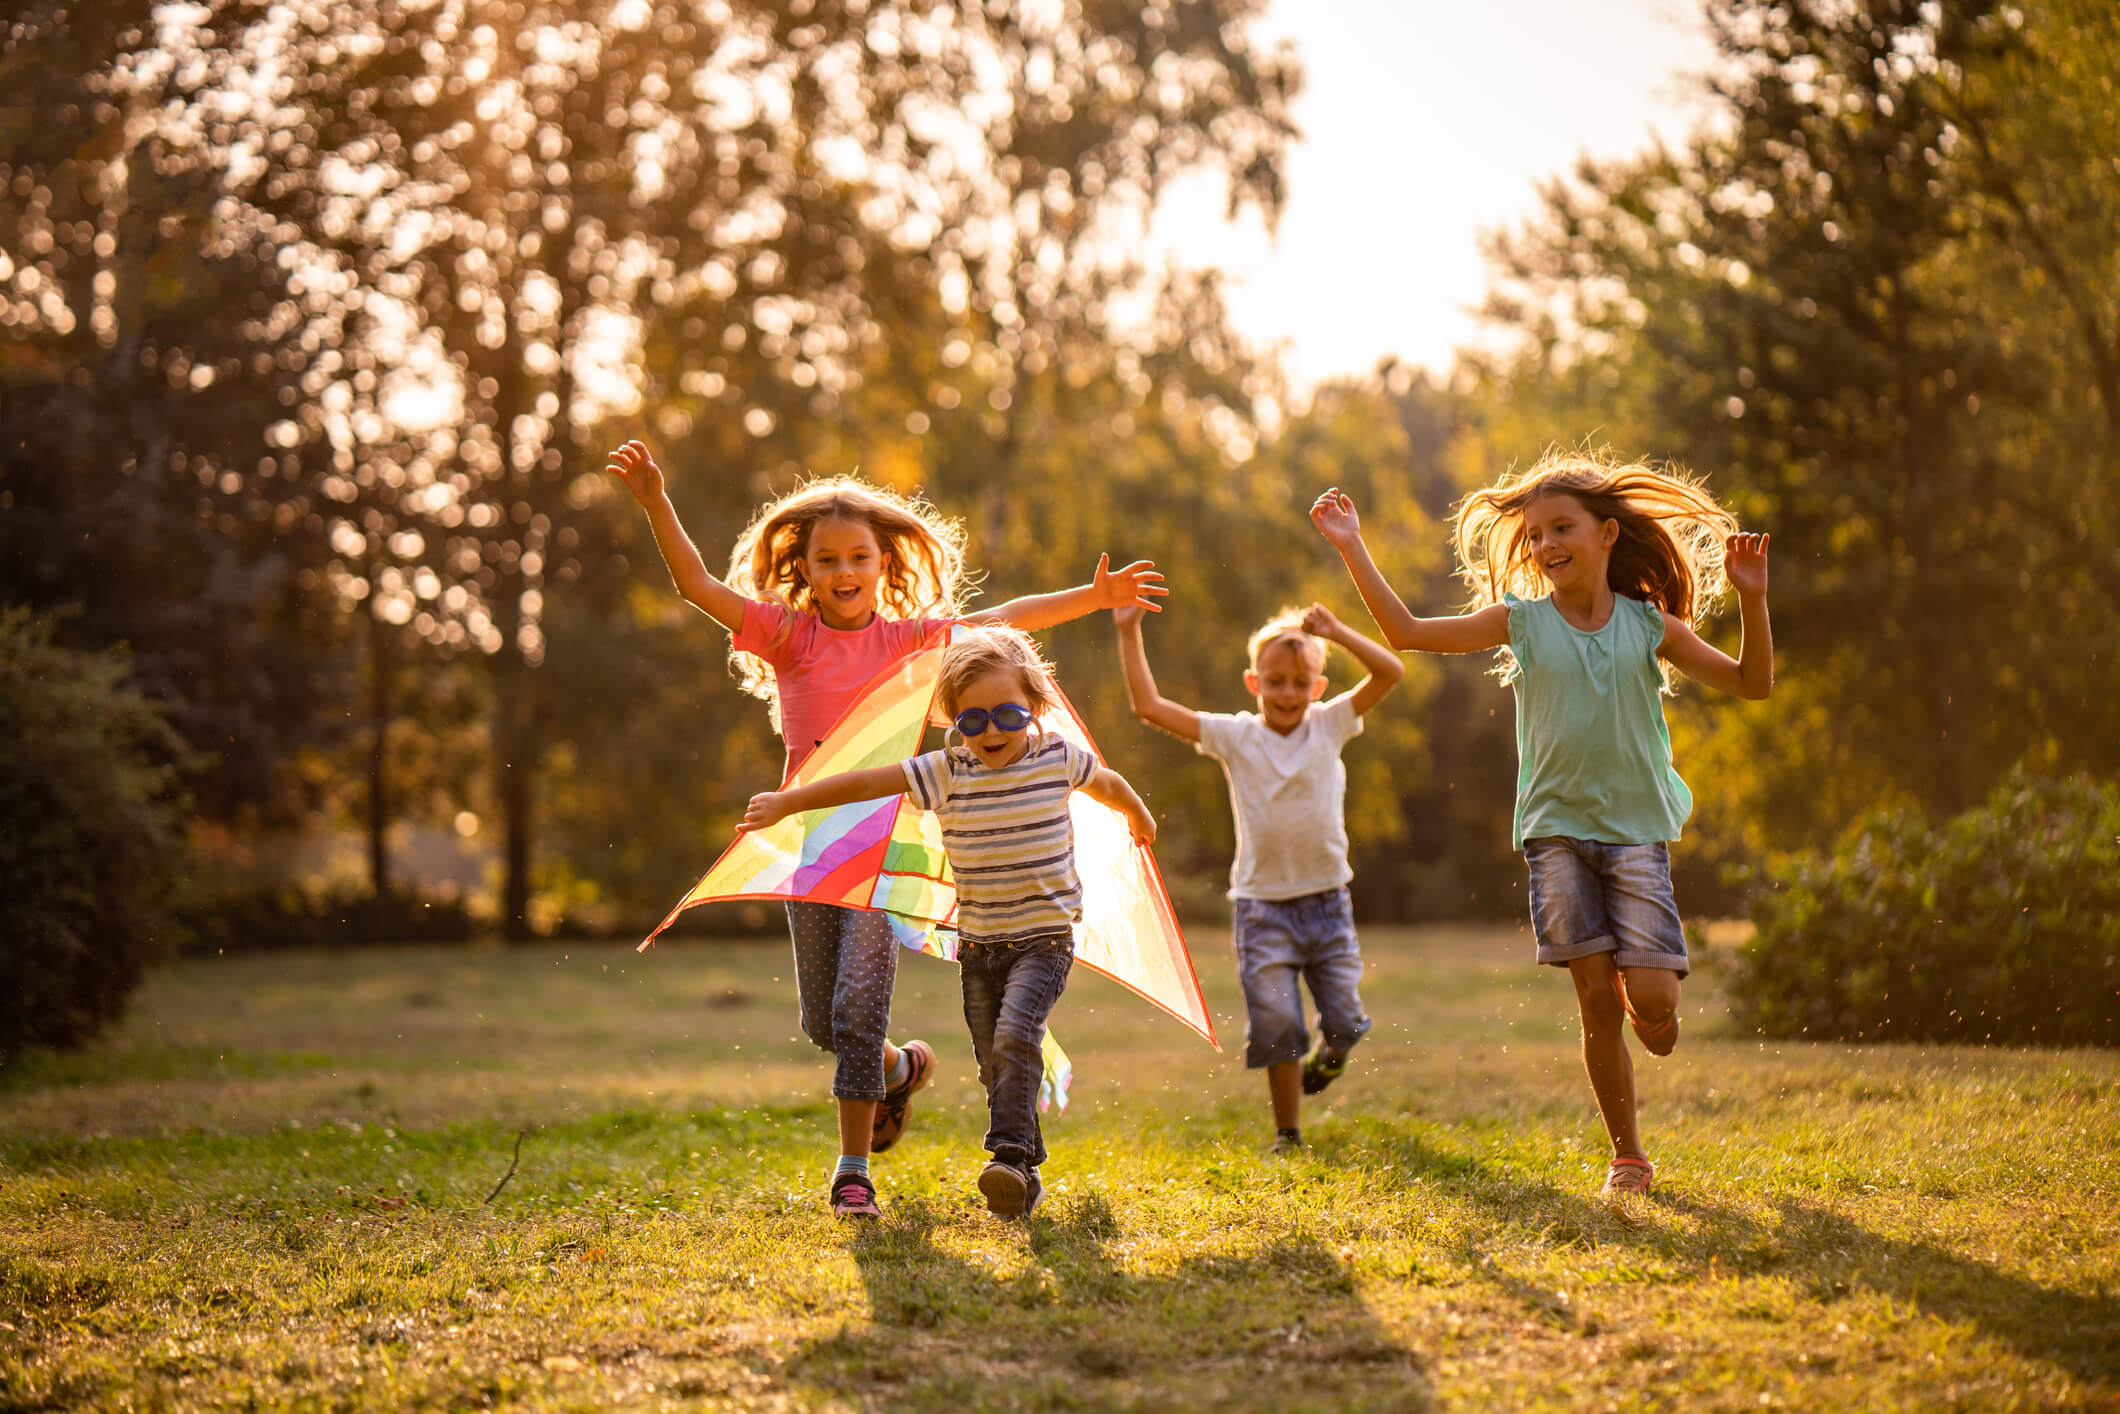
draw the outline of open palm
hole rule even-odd
[[[1165,576],[1153,569],[1153,562],[1145,560],[1133,562],[1117,570],[1109,569],[1109,555],[1101,555],[1091,584],[1095,601],[1101,607],[1116,609],[1137,604],[1145,610],[1160,612],[1161,606],[1148,596],[1166,596],[1169,591],[1159,583]]]
[[[1726,574],[1733,587],[1743,594],[1764,594],[1769,586],[1768,558],[1770,535],[1763,533],[1745,533],[1726,537]]]
[[[644,443],[632,439],[608,455],[605,470],[619,478],[638,501],[646,504],[661,494],[664,488],[664,475]]]

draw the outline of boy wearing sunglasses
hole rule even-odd
[[[1128,700],[1138,717],[1186,741],[1225,766],[1235,820],[1236,848],[1231,874],[1235,950],[1247,1008],[1247,1068],[1266,1069],[1279,1153],[1301,1148],[1300,1096],[1320,1092],[1344,1072],[1349,1052],[1371,1026],[1357,991],[1363,965],[1352,920],[1344,813],[1345,771],[1340,751],[1362,728],[1362,718],[1403,678],[1404,665],[1394,652],[1342,624],[1323,604],[1306,610],[1286,609],[1252,635],[1244,681],[1259,710],[1236,714],[1200,712],[1160,696],[1146,658],[1138,613],[1114,609]],[[1330,642],[1344,646],[1368,674],[1354,688],[1325,702],[1325,663]],[[1319,1018],[1316,1044],[1307,1036],[1300,982],[1308,984]]]
[[[959,962],[966,1016],[991,1110],[985,1146],[993,1156],[977,1182],[991,1212],[1004,1217],[1029,1216],[1043,1195],[1037,1170],[1047,1157],[1036,1112],[1045,1028],[1072,966],[1074,926],[1081,917],[1081,885],[1074,866],[1070,795],[1077,789],[1126,816],[1135,839],[1152,842],[1156,825],[1127,781],[1061,735],[1034,729],[1038,716],[1059,704],[1048,667],[1027,634],[995,624],[966,632],[944,651],[936,693],[963,743],[892,765],[849,772],[751,798],[742,828],[763,828],[792,813],[902,793],[937,816],[958,894]]]

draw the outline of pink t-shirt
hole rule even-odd
[[[734,648],[761,657],[774,670],[790,775],[852,705],[859,691],[893,663],[915,652],[930,634],[953,621],[935,618],[895,620],[876,613],[862,629],[838,630],[826,626],[818,615],[793,611],[770,601],[746,600],[742,624],[733,640]],[[789,619],[794,623],[786,638],[775,645],[774,640]]]

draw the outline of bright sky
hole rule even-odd
[[[1154,235],[1186,265],[1219,265],[1232,276],[1228,293],[1234,325],[1257,345],[1286,341],[1285,364],[1299,391],[1336,375],[1367,373],[1387,354],[1440,371],[1478,329],[1471,313],[1486,285],[1478,235],[1519,221],[1534,211],[1537,182],[1570,167],[1580,153],[1617,157],[1645,148],[1656,133],[1680,139],[1702,111],[1685,79],[1711,66],[1712,52],[1689,0],[1274,0],[1256,37],[1294,41],[1308,77],[1294,116],[1304,136],[1288,161],[1288,202],[1275,238],[1253,220],[1235,228],[1223,223],[1220,185],[1197,181],[1172,191],[1158,211]]]

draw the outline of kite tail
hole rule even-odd
[[[1073,1074],[1070,1060],[1048,1028],[1041,1043],[1043,1069],[1037,1103],[1038,1110],[1043,1113],[1050,1107],[1057,1107],[1058,1111],[1064,1112],[1069,1102],[1069,1091]]]

